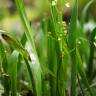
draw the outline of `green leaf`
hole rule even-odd
[[[78,22],[77,26],[78,25],[77,32],[76,36],[77,34],[77,42],[80,53],[80,55],[84,57],[83,59],[85,59],[85,62],[88,63],[89,57],[89,49],[90,51],[89,45],[90,45],[87,38],[85,33],[84,33],[83,29],[80,24],[78,20]]]
[[[89,86],[88,81],[86,77],[86,76],[83,66],[81,57],[79,53],[78,48],[76,51],[77,61],[78,67],[77,65],[78,69],[78,73],[80,74],[82,81],[86,87],[87,89],[88,87],[88,90],[91,96],[94,96]]]
[[[8,63],[5,51],[2,41],[0,39],[0,61],[2,65],[3,66],[1,66],[4,72],[2,73],[6,74],[2,77],[3,81],[4,91],[4,96],[9,96],[9,85],[8,78],[9,80],[8,75]]]
[[[27,39],[25,34],[24,32],[21,38],[20,43],[21,43],[24,48],[27,41]],[[19,53],[18,62],[18,73],[20,68],[21,68],[22,64],[20,64],[22,59],[22,55],[20,54]]]
[[[42,83],[41,76],[41,69],[40,64],[36,50],[33,37],[33,33],[29,23],[29,21],[26,14],[23,2],[23,0],[15,0],[17,9],[19,13],[23,26],[24,27],[26,36],[29,41],[31,46],[32,52],[32,54],[30,54],[31,56],[30,55],[33,64],[32,65],[30,65],[32,69],[32,71],[33,77],[35,82],[34,87],[36,91],[34,92],[33,90],[34,95],[37,96],[41,96],[42,92],[42,86],[41,81]],[[33,53],[34,59],[35,57],[35,62],[33,63],[34,60],[33,59],[32,55]]]
[[[55,95],[60,96],[66,96],[65,92],[66,93],[67,78],[67,74],[68,62],[68,50],[65,38],[66,38],[64,34],[63,27],[63,19],[62,15],[63,11],[63,0],[59,0],[58,3],[58,10],[57,8],[58,12],[57,25],[57,34],[58,42],[57,40],[59,49],[57,53],[57,55],[60,55],[58,56],[57,56],[57,60],[58,64],[57,69],[57,94]],[[57,51],[57,48],[56,49]],[[59,51],[59,54],[58,53]]]
[[[0,61],[1,61],[4,72],[7,74],[7,72],[8,64],[6,63],[8,63],[7,60],[5,51],[2,41],[0,39]]]
[[[95,52],[95,48],[96,46],[94,45],[96,42],[96,38],[95,40],[96,36],[96,28],[94,29],[93,30],[91,34],[90,41],[90,54],[88,67],[87,74],[90,82],[91,79],[92,81],[92,74],[94,70],[93,71],[94,67],[93,69],[94,65],[93,67],[94,61]]]
[[[13,52],[9,58],[8,59],[8,69],[11,82],[11,88],[12,96],[17,96],[17,66],[19,53],[17,51],[13,51]]]
[[[74,7],[72,12],[70,24],[68,34],[68,44],[69,50],[73,50],[70,55],[71,57],[72,62],[71,75],[71,96],[76,96],[76,84],[77,70],[76,57],[76,36],[77,32],[76,34],[77,23],[78,11],[77,13],[78,9],[78,6],[77,1],[79,0],[75,0],[75,2]]]
[[[95,0],[90,0],[85,6],[82,12],[81,17],[81,22],[82,26],[83,26],[86,18],[88,9],[90,6],[94,1]]]

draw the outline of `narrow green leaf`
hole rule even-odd
[[[58,3],[58,31],[59,35],[58,33],[59,37],[61,33],[62,35],[63,29],[63,21],[62,23],[63,19],[62,15],[63,9],[63,0],[59,0]]]
[[[30,55],[33,64],[31,66],[34,79],[35,83],[34,85],[36,86],[34,86],[36,89],[35,88],[36,92],[32,92],[36,95],[34,96],[41,96],[42,92],[42,86],[41,81],[42,83],[41,78],[41,69],[39,60],[37,54],[35,46],[33,37],[33,33],[29,23],[29,21],[26,14],[23,2],[23,0],[15,0],[17,9],[19,13],[22,23],[24,27],[26,36],[30,43],[32,51],[32,54],[30,54],[31,56]],[[34,55],[35,60],[34,62],[32,55],[33,57]]]
[[[80,80],[79,75],[77,75],[78,81],[82,94],[82,96],[85,96],[84,90],[83,89],[82,84]],[[80,95],[80,92],[79,93]]]
[[[87,63],[88,63],[89,57],[89,49],[90,51],[89,45],[90,45],[87,38],[85,33],[84,32],[82,27],[79,22],[78,20],[78,23],[77,34],[76,33],[77,37],[77,41],[78,47],[80,51],[80,55],[83,56],[86,62]]]
[[[89,92],[91,96],[93,96],[93,94],[89,86],[88,81],[86,77],[85,72],[83,66],[81,57],[79,53],[78,48],[76,51],[77,61],[78,67],[77,65],[78,69],[78,73],[80,74],[82,81],[86,87],[87,87]]]
[[[56,51],[54,50],[55,46],[54,42],[55,42],[52,38],[48,37],[48,44],[47,42],[48,49],[47,50],[48,54],[47,52],[48,58],[49,69],[55,74],[56,77],[57,70],[56,57]],[[50,75],[50,83],[51,91],[51,95],[55,96],[56,94],[56,78],[54,78],[54,77]]]
[[[95,48],[96,46],[94,45],[96,42],[96,38],[95,40],[96,36],[96,28],[92,31],[90,39],[91,42],[90,43],[90,56],[89,61],[88,68],[87,72],[88,70],[87,74],[89,78],[89,81],[92,80],[93,66],[94,68],[93,64],[95,52]]]
[[[25,8],[23,4],[23,0],[15,0],[17,9],[19,13],[22,23],[23,27],[24,27],[26,36],[27,38],[30,42],[32,48],[36,53],[36,50],[34,42],[32,29],[31,29],[29,20],[28,19],[27,15],[25,11]]]
[[[71,55],[72,64],[71,73],[71,96],[76,96],[76,84],[77,70],[76,57],[76,33],[77,35],[76,31],[77,25],[77,21],[78,11],[77,13],[78,9],[78,6],[77,1],[79,0],[75,0],[74,7],[72,12],[70,24],[69,28],[68,37],[68,42],[69,50],[73,50],[74,49],[74,51],[72,51],[70,55]]]
[[[24,48],[27,41],[27,39],[25,34],[24,32],[21,38],[20,43],[21,43]],[[21,62],[22,58],[22,54],[19,54],[18,59],[18,69],[17,67],[19,73],[19,69],[20,70],[22,65]]]
[[[8,68],[7,70],[8,66],[7,62],[8,64],[5,51],[2,41],[0,39],[0,61],[1,59],[3,69],[6,74],[7,74]]]
[[[57,56],[57,61],[60,61],[58,62],[57,71],[57,96],[66,96],[65,92],[66,92],[67,78],[67,74],[68,62],[68,50],[67,45],[65,39],[66,38],[64,34],[63,27],[63,19],[62,15],[63,11],[63,0],[59,0],[58,3],[58,10],[57,8],[58,13],[57,24],[57,29],[58,27],[57,31],[58,45],[60,48],[58,51],[59,51],[59,55],[58,53],[56,54],[60,56],[59,57],[59,59]],[[67,55],[65,55],[66,53]]]
[[[30,68],[31,63],[28,59],[24,58],[24,60],[26,64],[29,74],[32,86],[33,90],[33,94],[36,96],[37,96],[36,94],[37,92],[36,91],[36,87],[35,89],[36,85],[35,84],[34,73],[31,72],[33,72],[31,66]],[[34,69],[33,68],[33,70],[34,70]],[[38,87],[39,87],[39,86],[38,85]]]
[[[50,5],[51,11],[51,18],[49,19],[48,26],[47,41],[47,54],[48,58],[47,56],[48,60],[48,64],[49,70],[53,71],[52,72],[56,77],[56,78],[55,79],[54,77],[50,75],[49,79],[50,78],[49,80],[50,86],[51,87],[50,90],[52,96],[56,96],[56,79],[57,78],[56,74],[57,76],[57,63],[56,52],[55,48],[56,44],[55,46],[57,36],[57,32],[56,28],[57,30],[56,25],[57,27],[56,20],[56,4],[55,0],[52,0]],[[54,38],[51,38],[52,37]]]
[[[17,51],[13,51],[13,52],[9,58],[8,59],[8,69],[11,82],[11,88],[12,96],[17,96],[17,69],[18,57],[19,53]]]
[[[5,74],[2,79],[3,79],[4,92],[4,96],[9,96],[9,85],[8,78],[9,80],[8,75],[8,63],[5,51],[2,41],[0,39],[0,59],[2,66],[1,66],[4,72],[3,73]]]
[[[82,12],[81,17],[81,22],[82,26],[83,26],[86,18],[88,9],[90,6],[94,1],[95,0],[90,0],[85,6]]]

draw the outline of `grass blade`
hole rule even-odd
[[[57,31],[58,43],[60,44],[58,44],[60,48],[60,50],[59,48],[60,52],[59,55],[60,53],[59,59],[60,57],[59,61],[60,60],[58,63],[57,74],[57,81],[58,85],[56,86],[58,87],[57,90],[58,88],[57,92],[57,96],[66,96],[65,92],[66,90],[67,77],[67,73],[68,61],[68,55],[64,55],[67,54],[68,54],[68,50],[65,38],[66,38],[64,34],[63,27],[63,19],[62,15],[63,11],[63,0],[59,0],[58,3],[58,15],[57,22],[58,22],[57,26],[58,30],[57,28],[58,32]],[[62,88],[61,86],[62,84]],[[57,58],[58,60],[58,57]]]
[[[5,51],[2,41],[0,39],[0,62],[1,60],[3,70],[5,75],[4,75],[2,79],[3,79],[4,92],[4,96],[9,96],[9,82],[8,78],[9,80],[8,73],[8,63]]]
[[[76,57],[76,36],[77,32],[76,34],[77,22],[77,15],[78,17],[77,13],[78,15],[77,11],[78,7],[77,4],[77,0],[75,0],[75,2],[71,17],[71,19],[69,29],[68,38],[68,42],[69,50],[73,50],[74,49],[74,51],[72,51],[70,55],[71,55],[72,64],[71,73],[71,96],[76,96],[76,84],[77,70]]]
[[[95,0],[90,0],[85,6],[82,12],[81,21],[82,27],[84,23],[86,18],[87,11],[90,6],[93,2]]]
[[[17,96],[17,69],[18,57],[19,53],[17,51],[13,51],[13,53],[11,55],[8,59],[8,69],[11,82],[11,86],[12,96]]]
[[[39,60],[37,54],[35,46],[33,37],[33,33],[31,29],[29,21],[27,17],[23,3],[23,1],[21,0],[15,0],[16,2],[16,6],[18,10],[22,23],[24,27],[26,36],[30,43],[33,54],[35,58],[35,62],[33,63],[36,63],[31,65],[32,67],[32,71],[35,83],[35,86],[34,86],[36,89],[35,88],[36,92],[37,93],[33,93],[37,96],[41,96],[42,92],[42,86],[41,81],[42,83],[41,78],[41,69]],[[32,60],[33,62],[33,57],[31,58]]]
[[[54,74],[56,77],[56,78],[55,78],[52,76],[50,76],[50,80],[49,81],[51,89],[50,90],[52,96],[56,96],[56,80],[57,76],[56,76],[57,74],[57,61],[56,54],[56,50],[53,49],[55,49],[55,45],[57,36],[57,33],[55,32],[57,32],[55,28],[56,28],[57,24],[56,26],[56,5],[55,0],[52,0],[51,3],[50,8],[51,6],[51,18],[49,19],[48,26],[48,31],[47,35],[48,33],[47,42],[47,50],[48,60],[48,64],[49,70],[51,70]]]
[[[82,62],[78,49],[76,51],[77,60],[78,66],[78,71],[82,79],[82,81],[86,87],[87,87],[89,92],[91,96],[94,96],[89,86],[88,81],[86,77],[86,75],[83,68]]]
[[[93,60],[95,53],[95,45],[94,45],[96,41],[95,39],[96,35],[96,28],[92,31],[90,41],[91,41],[90,44],[90,55],[88,67],[87,73],[88,77],[91,77],[89,78],[90,80],[88,81],[92,80],[93,67],[93,63],[94,59]]]
[[[90,51],[89,47],[89,43],[85,33],[84,33],[83,29],[80,24],[78,20],[78,23],[77,34],[76,33],[77,37],[77,42],[80,53],[81,56],[84,56],[86,63],[88,63],[89,57],[89,49]]]
[[[33,77],[34,75],[33,74],[35,74],[35,72],[34,71],[36,71],[34,68],[37,68],[32,66],[32,64],[30,64],[27,61],[29,59],[29,55],[28,52],[23,47],[20,42],[18,41],[16,37],[14,37],[15,36],[7,32],[1,32],[1,34],[3,36],[4,39],[8,44],[11,45],[15,50],[19,51],[19,52],[25,58],[25,60],[28,70],[30,76],[31,82],[33,84],[33,87],[34,87],[33,89],[35,89],[33,90],[34,91],[33,93],[35,96],[38,96],[36,95],[38,93],[36,92],[36,87],[35,87],[36,85],[33,84],[34,81],[34,77]],[[25,43],[22,41],[23,43]],[[35,77],[36,79],[37,77]],[[25,37],[25,36],[24,36]],[[29,65],[28,64],[29,64]],[[32,72],[32,73],[31,73]],[[33,72],[34,72],[34,73]],[[38,74],[37,75],[38,75]]]

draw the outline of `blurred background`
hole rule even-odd
[[[16,12],[15,0],[0,0],[0,29],[4,29],[5,30],[14,32],[17,31],[15,32],[20,32],[22,30],[19,17],[17,11]],[[30,21],[37,22],[39,22],[45,15],[48,16],[50,15],[49,8],[49,4],[50,0],[24,0],[25,8],[26,6],[26,11]],[[73,0],[64,0],[63,16],[63,18],[65,21],[69,21],[70,17],[70,13],[72,8],[73,2]],[[94,24],[95,19],[96,21],[96,4],[95,1],[92,5],[91,3],[90,9],[89,7],[88,14],[86,20],[87,23],[89,19],[88,18],[92,19],[91,20],[90,22],[93,24],[92,27]],[[77,0],[79,1],[78,5],[79,3],[79,19],[80,17],[80,11],[83,10],[84,6],[91,0]],[[88,22],[87,26],[91,26]],[[35,23],[35,24],[39,25],[36,23]],[[58,7],[58,4],[57,5]]]

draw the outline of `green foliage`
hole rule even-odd
[[[10,77],[11,85],[12,96],[17,96],[17,67],[18,57],[19,53],[17,51],[13,51],[11,55],[8,59],[8,72]]]
[[[89,33],[84,30],[84,26],[86,22],[87,11],[89,7],[94,1],[94,0],[89,1],[86,5],[84,9],[81,13],[81,18],[78,18],[78,0],[74,0],[74,5],[71,14],[70,22],[67,22],[63,21],[62,17],[63,7],[63,0],[59,0],[58,3],[58,8],[55,1],[56,0],[50,0],[50,2],[48,1],[49,8],[50,12],[50,16],[42,17],[44,18],[40,20],[40,27],[38,31],[37,32],[33,31],[34,27],[32,25],[32,27],[25,11],[25,6],[24,8],[23,0],[15,0],[17,10],[19,14],[23,27],[24,33],[22,33],[22,37],[18,37],[19,39],[18,41],[17,37],[13,34],[2,30],[0,30],[0,83],[4,88],[4,92],[4,96],[37,96],[95,96],[96,90],[96,83],[95,85],[96,79],[96,64],[95,66],[96,60],[96,28],[91,32],[87,35],[86,33]]]
[[[69,28],[68,35],[68,42],[69,50],[73,50],[70,55],[72,59],[72,63],[71,76],[71,96],[76,96],[76,82],[77,72],[77,68],[76,55],[76,37],[77,31],[76,33],[77,23],[78,14],[77,11],[78,10],[77,7],[78,9],[77,2],[79,0],[76,0],[76,4],[75,2],[72,14]]]
[[[34,87],[34,95],[39,96],[41,96],[41,92],[42,94],[41,90],[42,86],[41,81],[41,69],[39,61],[36,50],[33,38],[33,33],[30,26],[29,21],[27,18],[27,15],[26,15],[24,7],[23,2],[22,0],[14,0],[16,1],[16,5],[21,19],[22,21],[22,23],[24,27],[26,36],[30,43],[32,50],[33,53],[32,53],[35,59],[35,60],[31,66],[32,70],[33,77],[34,81],[33,79],[34,82],[32,83],[36,83],[32,85],[34,85],[33,89]],[[32,60],[32,57],[31,58]]]

